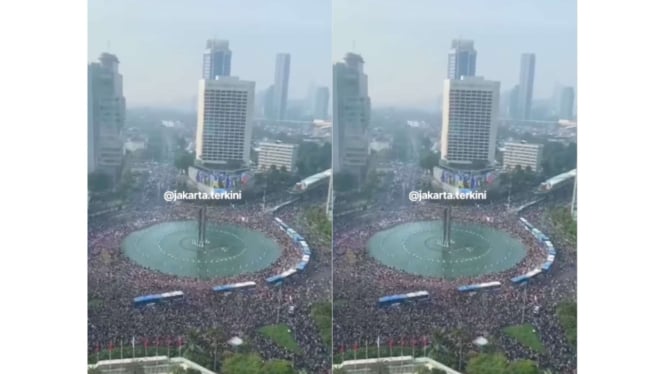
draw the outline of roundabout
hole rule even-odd
[[[124,239],[121,245],[123,253],[133,261],[141,266],[170,275],[203,279],[234,276],[259,271],[268,267],[280,257],[282,251],[276,242],[259,232],[235,225],[207,223],[204,243],[197,238],[197,221],[181,221],[158,224],[133,232]]]
[[[444,233],[442,221],[425,221],[402,224],[377,233],[369,239],[368,246],[370,255],[382,264],[414,275],[452,279],[463,277],[475,277],[507,270],[519,263],[528,252],[522,243],[505,232],[482,225],[460,222],[452,222],[450,243],[443,240]]]

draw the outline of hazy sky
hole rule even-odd
[[[120,61],[120,70],[124,77],[124,91],[128,106],[189,106],[193,104],[202,68],[202,55],[207,39],[215,37],[229,40],[232,53],[231,75],[256,82],[257,90],[262,90],[271,84],[274,78],[275,55],[280,52],[291,53],[291,61],[289,98],[303,98],[311,83],[331,86],[331,2],[327,0],[150,0],[88,0],[88,61],[95,61],[103,50],[116,54]]]
[[[447,65],[446,59],[451,40],[458,37],[474,40],[477,53],[476,75],[501,82],[501,91],[517,85],[521,53],[531,52],[536,54],[534,98],[550,98],[556,84],[576,86],[577,53],[576,0],[333,0],[333,59],[338,60],[355,45],[355,51],[363,56],[373,105],[395,105],[429,107],[441,106],[437,101],[441,93]]]

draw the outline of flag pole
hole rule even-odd
[[[120,346],[120,359],[123,359],[123,340],[121,337]]]
[[[108,352],[109,360],[111,360],[111,353],[113,348],[112,339],[109,343],[109,347]]]
[[[368,339],[366,339],[366,359],[368,359]]]
[[[100,350],[100,344],[98,341],[97,345],[96,354],[96,361],[99,362]]]
[[[135,336],[132,336],[132,354],[133,358],[137,357],[135,355]]]
[[[380,359],[381,352],[380,351],[380,336],[377,336],[377,341],[376,339],[377,347],[377,358]]]

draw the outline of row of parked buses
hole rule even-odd
[[[279,218],[275,216],[274,220],[281,230],[286,233],[300,252],[300,261],[293,267],[279,274],[267,278],[266,281],[270,284],[278,285],[283,283],[288,278],[299,272],[305,271],[311,257],[311,250],[303,237],[285,223]]]
[[[511,280],[513,283],[520,284],[529,281],[543,272],[546,272],[550,270],[554,262],[557,252],[550,239],[550,238],[535,227],[523,217],[519,218],[523,225],[541,244],[547,256],[545,261],[538,267],[533,269],[526,273],[512,278]]]

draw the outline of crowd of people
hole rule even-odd
[[[472,278],[445,279],[420,277],[384,266],[368,254],[367,241],[376,233],[402,223],[442,219],[443,205],[433,203],[401,203],[394,199],[373,206],[365,211],[348,215],[335,221],[334,244],[334,332],[336,348],[357,346],[364,347],[368,340],[371,347],[377,340],[398,342],[432,336],[435,331],[461,329],[465,336],[465,352],[474,350],[473,339],[483,336],[501,348],[510,359],[534,359],[543,368],[550,368],[559,373],[575,373],[576,351],[567,341],[555,311],[558,302],[576,299],[576,269],[573,245],[557,238],[546,213],[550,207],[563,204],[561,200],[541,202],[523,210],[518,214],[506,206],[506,200],[492,204],[455,206],[452,210],[453,222],[467,222],[484,225],[503,231],[520,240],[527,249],[527,255],[514,267],[506,271]],[[539,243],[518,221],[521,215],[550,236],[558,252],[554,267],[522,287],[514,286],[509,279],[539,267],[545,261],[546,255]],[[525,323],[533,325],[538,332],[545,347],[542,353],[535,352],[502,333],[502,328]],[[377,302],[381,296],[427,290],[431,297],[426,302],[379,309]],[[500,281],[503,285],[498,289],[470,294],[460,294],[456,287],[488,281]],[[525,203],[529,196],[513,199],[513,207]],[[403,183],[397,178],[396,187]]]
[[[192,331],[221,330],[226,340],[236,336],[246,341],[266,359],[286,359],[294,362],[296,368],[303,368],[311,372],[323,372],[330,367],[330,356],[311,314],[313,302],[330,299],[330,256],[319,256],[321,241],[298,222],[305,204],[297,201],[274,213],[259,202],[243,202],[233,205],[213,206],[208,208],[208,224],[232,224],[258,231],[279,243],[283,251],[279,259],[268,268],[258,272],[219,279],[198,279],[173,276],[142,267],[122,254],[121,242],[132,232],[162,222],[195,219],[199,206],[186,202],[164,203],[142,192],[130,207],[119,212],[89,218],[88,274],[88,342],[90,353],[110,345],[128,347],[133,338],[139,348],[146,339],[151,347],[159,343],[164,347],[169,340],[172,348],[179,339],[185,339]],[[273,221],[276,213],[308,240],[313,254],[309,266],[305,271],[290,278],[280,286],[269,286],[264,279],[295,266],[300,256],[296,246]],[[303,352],[293,354],[261,334],[259,328],[277,323],[286,324]],[[138,296],[165,292],[181,290],[185,296],[183,300],[138,308],[133,305],[133,299]],[[250,291],[224,295],[212,292],[212,286],[253,280],[258,286]],[[174,174],[152,172],[149,181],[157,197],[157,188],[169,188],[169,181],[159,182],[159,174],[169,178]],[[221,344],[227,351],[232,348]]]

